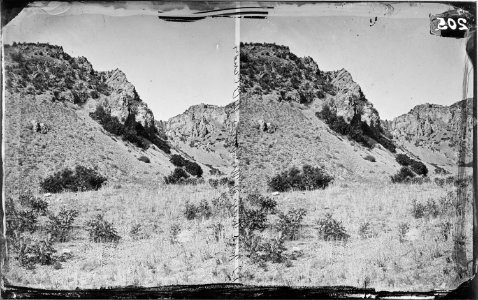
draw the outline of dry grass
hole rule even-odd
[[[415,185],[355,183],[349,184],[337,183],[325,190],[283,193],[276,198],[279,209],[302,208],[307,210],[300,239],[285,243],[288,249],[299,247],[304,254],[297,259],[284,263],[270,263],[260,266],[250,261],[243,261],[243,283],[252,284],[307,286],[346,285],[361,287],[372,287],[378,290],[403,290],[422,291],[453,288],[457,286],[456,275],[452,258],[453,240],[451,236],[454,228],[450,228],[450,235],[446,239],[443,233],[443,226],[447,221],[454,225],[454,209],[443,207],[444,199],[454,198],[456,191],[452,186],[439,187],[434,184]],[[334,218],[342,222],[350,238],[347,242],[325,241],[319,238],[316,221],[327,213],[331,213]],[[436,218],[432,217],[414,218],[412,211],[414,200],[425,205],[429,199],[433,199],[441,211]],[[466,208],[466,239],[467,259],[471,260],[472,246],[472,206],[470,196]],[[360,226],[369,221],[368,237],[364,238],[360,231]],[[405,228],[407,223],[409,228],[400,237],[400,227]]]
[[[15,260],[11,260],[10,270],[4,274],[10,284],[44,288],[64,289],[109,287],[112,286],[153,286],[173,284],[192,284],[222,282],[229,282],[233,265],[230,261],[233,249],[228,244],[232,239],[232,218],[216,214],[208,219],[187,220],[184,214],[185,202],[197,204],[205,198],[212,207],[211,201],[227,191],[223,188],[216,190],[204,184],[195,186],[149,186],[131,184],[123,186],[112,185],[95,192],[73,193],[65,193],[46,198],[53,212],[64,206],[77,209],[80,213],[74,225],[78,226],[73,234],[74,239],[68,243],[55,244],[55,248],[60,251],[65,248],[71,250],[73,257],[63,264],[60,270],[50,266],[37,266],[35,270],[27,270],[19,266]],[[113,223],[121,238],[118,244],[89,242],[87,233],[82,227],[86,220],[99,213],[105,213],[105,219]],[[131,234],[131,229],[139,224],[136,234]],[[220,223],[222,228],[219,232],[214,229]]]

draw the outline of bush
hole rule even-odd
[[[182,156],[175,154],[173,154],[170,159],[170,162],[177,167],[184,167],[187,172],[192,175],[197,177],[201,177],[203,173],[203,171],[201,167],[196,163],[183,158]]]
[[[411,160],[407,155],[403,154],[397,154],[396,156],[396,160],[400,165],[405,166],[409,166],[411,162]]]
[[[49,265],[54,262],[54,254],[56,251],[53,246],[51,241],[47,239],[31,239],[27,238],[22,240],[18,257],[18,259],[21,265],[30,269],[34,268],[36,264]]]
[[[325,240],[328,241],[332,240],[337,241],[341,240],[346,241],[350,236],[347,234],[345,229],[341,222],[334,219],[330,213],[327,213],[325,217],[317,221],[318,227],[318,232],[320,237]]]
[[[363,158],[366,160],[372,162],[376,162],[376,160],[374,156],[368,155]]]
[[[72,225],[75,219],[79,213],[77,210],[73,210],[62,208],[58,215],[51,214],[49,217],[49,224],[47,228],[47,232],[52,236],[53,241],[64,242],[68,241],[70,234],[72,230]]]
[[[373,237],[374,234],[371,228],[371,223],[367,221],[367,222],[360,224],[358,234],[359,232],[359,236],[363,239],[365,239]]]
[[[170,161],[174,166],[179,167],[184,167],[186,163],[186,160],[181,156],[177,154],[172,154],[174,155],[171,155]]]
[[[302,225],[302,221],[306,214],[306,209],[292,209],[285,214],[281,212],[278,216],[279,218],[278,223],[277,221],[276,227],[277,231],[281,233],[284,238],[288,240],[297,240],[299,236],[299,231]]]
[[[183,182],[184,180],[189,178],[189,175],[181,168],[177,167],[169,176],[164,177],[165,183],[168,184],[178,184]]]
[[[322,169],[308,165],[304,165],[301,172],[295,167],[289,170],[277,175],[271,179],[269,183],[269,187],[274,191],[284,192],[290,190],[306,190],[325,189],[334,178],[326,174]]]
[[[185,168],[188,173],[192,175],[197,177],[201,177],[203,173],[203,171],[201,167],[196,163],[195,162],[187,161],[185,165]]]
[[[190,202],[186,202],[184,213],[185,217],[189,220],[192,220],[197,218],[208,219],[212,216],[212,210],[207,200],[203,199],[199,204],[200,205],[196,206],[193,204],[188,203]]]
[[[410,168],[418,175],[420,175],[427,176],[428,172],[426,165],[421,162],[414,160],[412,160],[410,164]]]
[[[97,243],[104,242],[118,242],[121,238],[117,233],[116,229],[113,226],[113,224],[105,220],[103,214],[98,214],[93,218],[86,223],[86,230],[88,231],[90,240]]]
[[[410,182],[411,179],[415,177],[415,174],[407,167],[402,167],[398,173],[392,176],[391,175],[391,179],[392,183],[403,183]]]
[[[65,191],[71,191],[75,192],[79,191],[98,190],[103,184],[106,180],[106,178],[98,174],[95,170],[81,166],[76,166],[74,172],[69,169],[65,169],[54,174],[48,177],[41,182],[40,185],[43,190],[47,192],[53,193],[57,193]]]
[[[409,166],[412,171],[419,175],[427,176],[428,172],[426,165],[419,161],[412,159],[406,155],[404,154],[399,154],[396,156],[396,160],[400,165],[405,166]]]
[[[425,215],[426,206],[420,203],[418,203],[415,199],[412,203],[412,214],[414,218],[418,219],[424,217]]]
[[[145,156],[142,156],[138,158],[138,160],[146,163],[150,163],[150,159],[149,158]]]

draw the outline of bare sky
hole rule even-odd
[[[390,119],[407,112],[415,105],[427,102],[448,105],[462,99],[462,84],[465,59],[465,39],[442,38],[430,35],[428,14],[442,12],[446,8],[432,4],[394,6],[394,15],[388,14],[391,8],[382,5],[358,4],[319,6],[291,6],[283,5],[275,8],[267,20],[241,19],[241,40],[245,42],[271,42],[288,46],[297,56],[312,56],[322,70],[347,69],[369,99],[374,105],[383,119]],[[39,8],[26,9],[4,28],[4,43],[10,43],[14,41],[43,42],[62,46],[66,52],[73,56],[85,56],[96,70],[102,71],[120,68],[135,86],[140,96],[152,110],[156,119],[164,120],[181,113],[192,105],[202,103],[224,105],[231,102],[234,85],[233,63],[234,57],[234,19],[216,18],[190,23],[177,23],[161,21],[156,17],[158,6],[142,15],[137,14],[145,11],[142,6],[116,8],[116,16],[108,16],[108,9],[101,11],[96,7],[77,4],[66,13],[64,7],[72,4],[65,3],[47,12]],[[377,22],[371,27],[368,14],[379,14]],[[413,18],[399,18],[400,14]],[[181,10],[191,12],[187,6]]]

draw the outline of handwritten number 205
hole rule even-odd
[[[440,17],[436,18],[439,20],[438,27],[436,27],[440,30],[444,30],[448,29],[448,27],[452,30],[454,30],[457,28],[457,24],[458,21],[459,30],[468,30],[468,27],[464,24],[466,24],[466,19],[462,18],[458,18],[458,19],[457,23],[455,20],[451,18],[447,18],[447,21],[445,21],[445,19]]]

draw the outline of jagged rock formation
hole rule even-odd
[[[235,150],[234,146],[236,121],[237,116],[234,110],[234,102],[224,107],[212,105],[202,104],[192,106],[183,113],[164,122],[159,123],[158,129],[163,132],[174,146],[188,156],[193,158],[197,161],[210,166],[214,166],[220,169],[224,172],[230,172],[232,165],[232,155]]]
[[[121,70],[118,69],[100,74],[104,79],[110,90],[111,91],[109,97],[105,98],[102,104],[109,110],[111,115],[117,117],[122,124],[124,124],[128,118],[132,117],[147,130],[152,130],[154,127],[154,117],[152,112],[147,106],[139,97],[134,87],[127,79],[125,74]]]
[[[397,117],[390,121],[383,121],[383,125],[396,142],[410,152],[414,153],[423,160],[430,163],[445,165],[452,167],[459,165],[460,152],[462,161],[461,164],[470,165],[472,158],[472,130],[473,120],[472,116],[473,106],[473,99],[467,99],[455,103],[449,106],[445,106],[433,104],[427,104],[417,105],[406,114]]]

